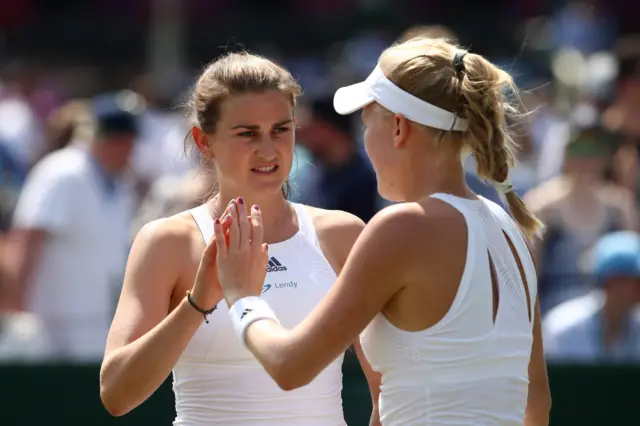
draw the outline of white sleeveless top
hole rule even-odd
[[[373,368],[383,374],[379,404],[381,421],[384,426],[398,426],[425,425],[436,426],[493,425],[508,426],[523,425],[528,391],[528,368],[533,338],[533,322],[529,321],[526,295],[517,264],[502,230],[509,236],[523,264],[530,295],[530,308],[533,316],[537,289],[535,268],[524,239],[513,221],[503,209],[489,200],[468,200],[446,194],[436,194],[432,196],[449,204],[464,215],[468,230],[468,241],[465,267],[457,294],[449,311],[437,324],[423,331],[409,332],[396,328],[382,314],[378,314],[361,335],[361,343],[366,356]],[[487,252],[491,255],[499,285],[499,302],[495,325],[493,321],[493,297],[491,273]]]
[[[207,323],[203,322],[180,357],[173,370],[173,385],[177,416],[173,424],[177,426],[202,426],[206,425],[243,426],[253,425],[266,426],[296,425],[307,426],[345,426],[342,405],[342,356],[333,362],[307,386],[291,391],[282,391],[250,352],[243,346],[234,332],[229,316],[227,303],[223,300],[219,304]],[[292,328],[301,322],[322,299],[336,280],[336,274],[322,253],[313,223],[304,206],[292,203],[298,216],[299,230],[292,238],[280,243],[269,244],[269,262],[262,295],[276,314],[284,327]],[[200,206],[190,211],[205,241],[209,241],[213,234],[213,220],[206,206]]]

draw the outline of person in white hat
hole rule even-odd
[[[369,222],[356,242],[334,286],[306,319],[293,329],[280,324],[268,301],[260,296],[269,249],[262,242],[261,210],[237,203],[234,215],[214,224],[215,240],[206,250],[200,271],[215,285],[215,267],[237,335],[283,389],[302,388],[336,358],[358,334],[369,364],[382,374],[379,412],[382,425],[547,425],[549,420],[550,396],[543,352],[535,270],[527,239],[538,233],[542,224],[528,212],[508,181],[516,148],[505,127],[505,113],[512,111],[503,96],[505,88],[514,88],[510,76],[479,55],[466,52],[443,40],[422,38],[394,45],[382,53],[377,67],[364,82],[338,90],[334,102],[337,113],[348,114],[362,109],[366,148],[377,174],[379,193],[388,200],[404,202],[382,210]],[[467,150],[475,155],[480,176],[494,183],[511,210],[514,220],[498,205],[472,193],[465,184],[461,155]],[[229,231],[227,243],[223,231],[225,225]]]

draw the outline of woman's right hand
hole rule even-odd
[[[203,253],[198,270],[193,288],[191,290],[191,296],[196,305],[202,309],[208,310],[216,306],[223,297],[218,278],[216,259],[217,255],[217,248],[215,234],[208,243]],[[231,219],[229,215],[233,204],[233,199],[221,216],[221,223],[223,227],[226,239],[228,237],[228,230],[231,223]]]

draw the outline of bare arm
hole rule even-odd
[[[24,309],[25,297],[29,289],[29,282],[34,270],[37,266],[40,260],[42,249],[48,235],[47,231],[43,229],[13,229],[10,233],[8,241],[9,247],[6,252],[10,255],[12,260],[7,265],[9,271],[9,285],[10,287],[6,296],[10,299],[8,302],[12,308],[19,309]]]
[[[183,230],[178,229],[166,220],[152,223],[141,230],[133,244],[128,263],[123,288],[109,335],[105,355],[100,374],[100,396],[105,407],[114,417],[125,414],[143,402],[163,383],[195,332],[203,321],[203,316],[183,299],[173,311],[168,314],[170,299],[179,276],[179,265],[185,265],[185,254],[189,253],[189,242]],[[211,298],[198,304],[212,303]]]
[[[533,341],[530,361],[529,366],[529,386],[528,397],[525,415],[525,426],[548,426],[551,404],[551,398],[544,354],[542,338],[540,310],[538,301],[536,299],[533,335]]]
[[[306,385],[343,352],[347,349],[374,317],[403,286],[401,282],[407,265],[403,250],[411,250],[416,244],[411,232],[412,221],[406,221],[404,215],[395,213],[403,206],[393,206],[378,214],[367,226],[358,239],[337,281],[324,298],[301,324],[289,331],[276,322],[265,320],[255,322],[247,330],[246,345],[280,387],[289,390]],[[223,243],[219,243],[218,265],[227,303],[231,305],[239,298],[247,295],[246,288],[251,287],[254,294],[259,294],[259,277],[255,271],[265,266],[254,262],[250,271],[242,272],[247,267],[246,248],[236,252],[238,237],[233,235],[239,231],[232,225],[229,249]],[[221,242],[221,228],[216,225],[216,239]],[[261,229],[256,228],[254,235],[261,235]],[[241,294],[232,294],[239,290]]]
[[[47,239],[67,235],[69,230],[74,226],[75,216],[79,210],[74,207],[73,194],[77,192],[78,178],[59,169],[51,170],[52,164],[46,162],[36,166],[32,170],[23,189],[15,209],[13,217],[13,226],[9,234],[9,253],[12,259],[9,263],[11,282],[11,292],[19,308],[23,307],[25,296],[29,290],[30,281],[41,260],[42,251]]]
[[[525,426],[548,426],[551,404],[551,398],[542,336],[541,317],[538,297],[536,297],[534,312],[533,340],[528,371],[529,381],[527,406],[525,412]],[[533,249],[530,241],[524,238],[537,270],[536,260],[533,255]]]
[[[364,222],[356,216],[340,211],[325,211],[321,220],[316,219],[314,222],[318,231],[322,246],[327,246],[327,254],[330,262],[336,264],[334,268],[338,274],[342,271],[349,255],[357,239],[360,235],[365,226]],[[360,365],[368,383],[372,400],[372,410],[370,426],[380,426],[378,404],[378,400],[380,389],[381,375],[372,369],[362,349],[359,338],[355,338],[353,345]],[[336,258],[333,262],[331,258]]]

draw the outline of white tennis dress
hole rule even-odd
[[[173,370],[173,384],[177,415],[173,425],[178,426],[202,426],[206,425],[243,426],[257,425],[262,426],[345,426],[341,397],[343,356],[339,357],[308,385],[292,391],[282,391],[254,357],[241,343],[234,332],[226,303],[221,301],[207,323],[203,322],[179,359]],[[301,322],[321,300],[336,280],[336,274],[322,253],[312,220],[304,206],[292,203],[298,217],[299,231],[291,238],[283,242],[269,245],[269,262],[262,296],[269,304],[285,327],[292,328]],[[206,243],[211,239],[213,232],[213,220],[206,206],[200,206],[190,211]]]
[[[466,263],[457,294],[450,309],[440,322],[424,331],[408,332],[396,328],[382,314],[378,314],[361,335],[362,346],[368,360],[374,369],[383,375],[379,403],[381,421],[384,426],[411,426],[415,425],[444,426],[523,426],[528,391],[528,367],[532,344],[533,319],[529,320],[528,307],[533,315],[537,289],[535,268],[525,242],[513,221],[501,207],[487,199],[469,200],[445,194],[432,195],[449,204],[464,215],[468,229],[468,239]],[[495,324],[492,317],[493,296],[491,275],[488,252],[493,262],[499,286],[499,303]],[[517,264],[502,231],[509,236],[523,265],[530,295],[529,307]]]

